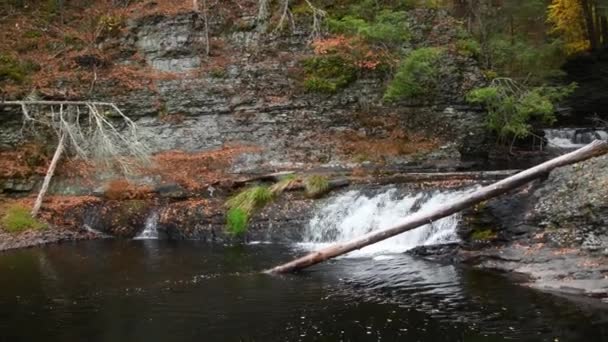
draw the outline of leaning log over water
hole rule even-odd
[[[285,273],[300,270],[327,260],[367,246],[456,213],[464,209],[512,190],[546,174],[556,168],[586,160],[608,152],[608,142],[596,140],[590,144],[575,151],[556,158],[480,189],[452,203],[447,203],[430,212],[420,212],[410,215],[400,224],[390,228],[371,232],[360,237],[347,242],[335,244],[292,261],[265,271],[267,273]]]

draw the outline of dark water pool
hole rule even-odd
[[[554,297],[509,284],[502,278],[469,270],[429,263],[403,256],[387,260],[359,259],[341,259],[298,275],[268,276],[256,272],[299,253],[288,246],[260,245],[221,247],[191,242],[143,241],[93,241],[24,250],[0,254],[0,341],[373,341],[608,341],[608,312],[579,306]]]

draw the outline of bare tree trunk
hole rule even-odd
[[[471,194],[451,203],[447,203],[430,212],[419,212],[409,216],[403,223],[390,228],[371,232],[360,237],[344,243],[339,243],[309,254],[290,262],[265,271],[267,273],[285,273],[299,270],[364,247],[451,215],[469,207],[514,189],[546,174],[556,168],[588,159],[608,152],[608,142],[597,140],[578,150],[551,160],[486,187],[480,189]]]
[[[583,0],[581,4],[582,4],[587,33],[590,44],[591,50],[595,50],[598,48],[597,29],[595,24],[593,10],[593,6],[590,0]]]
[[[42,186],[39,192],[35,203],[31,213],[33,217],[37,216],[42,204],[43,199],[47,191],[59,160],[64,151],[65,145],[64,147],[65,136],[66,135],[62,134],[58,143],[58,145],[50,164]]]
[[[602,35],[601,33],[602,39],[602,47],[604,47],[608,46],[608,20],[606,16],[604,15],[602,15],[600,21],[601,25],[601,29]]]
[[[203,8],[202,13],[204,21],[205,33],[205,43],[206,41],[205,50],[206,56],[210,55],[209,24],[207,0],[202,0],[203,4]]]

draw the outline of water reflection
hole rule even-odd
[[[292,256],[293,250],[286,246],[264,245],[224,247],[191,242],[146,241],[117,241],[105,240],[19,251],[0,255],[0,311],[1,341],[83,341],[112,341],[131,340],[168,341],[473,341],[529,340],[533,341],[606,340],[605,312],[585,310],[561,300],[508,284],[504,279],[447,265],[443,266],[401,256],[383,260],[365,259],[340,259],[299,274],[278,277],[259,274],[259,270]]]

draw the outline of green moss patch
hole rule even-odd
[[[497,233],[490,229],[481,229],[474,231],[471,235],[471,240],[476,241],[489,241],[494,239],[497,237]]]
[[[0,221],[3,228],[7,231],[11,233],[18,233],[30,229],[42,229],[46,228],[46,224],[39,220],[33,217],[30,212],[30,209],[21,205],[11,205],[6,208],[2,217]]]

